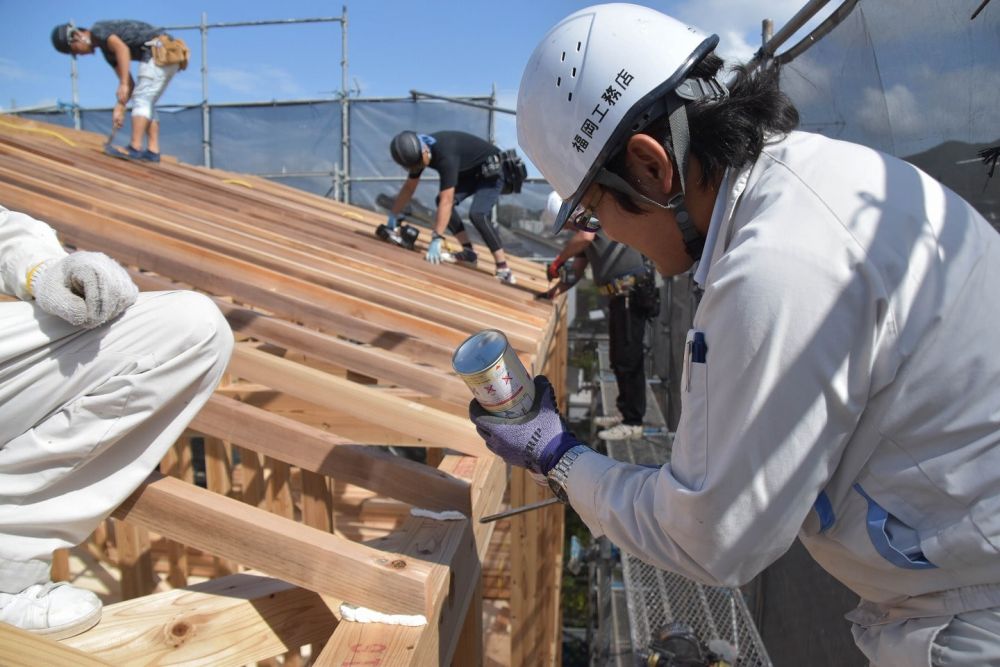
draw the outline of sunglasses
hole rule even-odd
[[[606,189],[610,189],[630,197],[652,207],[667,210],[675,209],[683,200],[683,196],[679,194],[674,196],[667,204],[661,204],[638,192],[620,176],[602,167],[595,178],[594,183],[601,186],[595,196],[587,203],[580,203],[567,218],[565,222],[577,231],[596,232],[601,228],[600,222],[594,215],[594,211],[600,203]]]
[[[567,224],[573,229],[578,231],[595,232],[599,230],[601,226],[599,220],[594,216],[594,212],[603,197],[604,192],[604,188],[598,188],[596,195],[587,204],[581,203],[574,210],[567,218]]]

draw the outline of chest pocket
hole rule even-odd
[[[699,490],[705,482],[707,467],[708,369],[708,348],[705,332],[692,328],[687,334],[685,346],[680,389],[682,409],[671,460],[671,470],[676,479],[692,490]]]

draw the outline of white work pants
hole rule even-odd
[[[154,107],[166,89],[167,85],[178,70],[178,65],[159,66],[151,59],[139,64],[137,75],[137,81],[131,96],[132,110],[132,116],[140,116],[154,121],[159,119]]]
[[[0,303],[0,592],[16,593],[32,583],[47,581],[52,550],[79,544],[148,476],[212,393],[228,363],[234,341],[228,324],[211,299],[191,291],[141,293],[137,302],[112,322],[91,330],[77,328],[27,302]]]

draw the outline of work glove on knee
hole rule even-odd
[[[581,443],[567,428],[556,407],[553,388],[544,375],[534,377],[535,395],[531,410],[525,415],[510,420],[486,411],[474,398],[469,405],[470,417],[487,446],[492,452],[512,465],[522,467],[536,474],[547,475],[567,450]]]
[[[122,266],[103,253],[79,251],[62,258],[49,260],[34,270],[28,287],[39,307],[46,312],[57,316],[76,326],[93,329],[115,317],[136,301],[138,289]]]

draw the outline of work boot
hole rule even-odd
[[[622,423],[601,431],[597,434],[599,438],[609,441],[616,441],[642,438],[643,434],[643,429],[642,425],[631,425]]]
[[[96,625],[101,616],[102,602],[93,592],[72,586],[66,582],[49,582],[42,584],[34,584],[17,594],[0,593],[0,621],[54,640],[64,639],[81,633]]]
[[[593,418],[594,425],[603,428],[614,426],[622,422],[622,415],[604,415]]]
[[[510,267],[502,269],[498,269],[495,274],[495,277],[502,283],[510,285],[516,285],[516,279]]]
[[[477,253],[468,249],[464,249],[452,255],[455,261],[464,264],[474,267],[477,265],[478,259]]]

